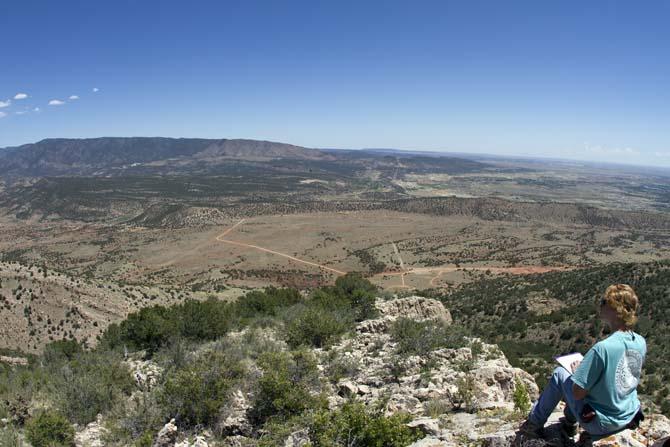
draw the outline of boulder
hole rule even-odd
[[[432,299],[416,296],[401,298],[388,301],[377,301],[376,306],[384,316],[397,318],[402,317],[413,319],[418,321],[429,320],[440,320],[448,324],[452,324],[452,318],[450,313],[439,300]]]
[[[657,440],[670,436],[670,419],[663,415],[657,414],[647,415],[644,421],[640,424],[640,428],[647,437]]]
[[[440,434],[441,430],[439,426],[439,421],[436,419],[425,417],[413,420],[406,425],[411,428],[417,428],[423,433],[430,436],[437,436]]]
[[[160,430],[153,444],[153,447],[172,447],[175,445],[178,434],[178,429],[175,422],[175,419],[172,419]]]
[[[645,438],[637,431],[625,430],[624,431],[597,441],[592,442],[591,446],[596,447],[645,447],[648,445]]]
[[[250,405],[244,393],[240,390],[236,390],[232,395],[229,404],[222,408],[220,420],[218,427],[219,431],[225,436],[250,436],[252,431],[252,427],[247,417],[247,413]]]
[[[342,397],[347,397],[354,396],[358,394],[359,388],[356,384],[349,380],[341,380],[338,384],[338,395]]]
[[[128,366],[138,388],[145,391],[149,391],[155,387],[159,380],[162,373],[162,369],[152,361],[136,360],[129,360],[125,362]]]

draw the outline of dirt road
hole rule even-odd
[[[346,272],[331,268],[324,265],[302,259],[280,252],[255,245],[241,242],[224,239],[230,232],[245,221],[245,219],[243,219],[225,231],[220,235],[216,237],[217,241],[233,245],[249,248],[283,257],[299,263],[315,267],[340,275],[346,274]]]
[[[400,284],[392,287],[401,288],[411,288],[405,284],[405,276],[410,274],[423,275],[435,275],[430,281],[430,286],[436,286],[436,282],[442,274],[451,272],[462,271],[488,271],[496,274],[507,273],[519,275],[538,273],[544,273],[554,271],[564,271],[570,268],[562,266],[530,266],[508,267],[491,267],[483,266],[461,267],[451,266],[406,268],[396,244],[392,242],[393,249],[400,263],[401,271],[383,272],[374,276],[400,276]],[[291,255],[256,245],[232,240],[226,238],[234,229],[245,222],[244,218],[219,235],[215,239],[220,242],[236,246],[248,248],[283,257],[292,261],[324,270],[339,275],[344,275],[346,272],[336,269],[314,262],[298,258]]]

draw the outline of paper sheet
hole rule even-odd
[[[583,355],[580,353],[572,353],[567,355],[559,356],[555,357],[555,360],[562,366],[571,374],[575,373],[574,372],[571,367],[572,363],[576,361],[580,361],[583,359]]]

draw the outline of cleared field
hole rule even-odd
[[[645,237],[638,232],[603,230],[585,226],[559,227],[537,223],[495,222],[465,217],[442,217],[393,212],[319,213],[254,217],[201,231],[179,230],[152,242],[146,241],[141,232],[134,232],[132,244],[143,244],[142,256],[131,256],[132,262],[150,271],[157,269],[168,269],[171,274],[216,272],[229,284],[253,286],[259,279],[266,283],[268,279],[279,284],[308,285],[332,281],[334,277],[345,272],[362,271],[369,275],[373,281],[386,288],[417,288],[440,287],[471,280],[483,274],[522,274],[621,261],[646,261],[668,257],[668,246],[662,242],[669,235],[657,233]]]
[[[469,216],[439,216],[388,211],[353,211],[261,216],[231,220],[220,225],[193,228],[159,229],[83,224],[31,223],[5,221],[0,239],[0,249],[5,260],[44,265],[88,278],[132,284],[168,285],[215,291],[231,287],[256,287],[270,284],[306,287],[332,282],[337,275],[352,271],[363,272],[379,285],[387,289],[445,287],[473,280],[487,274],[519,274],[619,262],[642,262],[667,258],[670,238],[668,230],[616,230],[579,224],[560,224],[537,220],[519,222],[486,220]]]
[[[459,215],[441,216],[377,210],[257,216],[231,220],[218,225],[174,229],[43,221],[24,222],[3,217],[0,235],[0,253],[6,267],[0,276],[1,319],[6,340],[0,347],[24,347],[37,352],[45,342],[66,336],[91,341],[100,331],[129,312],[151,304],[167,304],[194,298],[234,299],[249,289],[271,285],[305,288],[332,283],[338,275],[354,271],[362,272],[381,288],[391,292],[408,292],[429,288],[446,289],[488,277],[565,270],[621,262],[645,262],[669,258],[670,230],[617,230],[581,224],[551,223],[546,220],[499,221]]]

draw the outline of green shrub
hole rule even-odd
[[[209,352],[201,358],[195,360],[187,367],[170,373],[161,392],[159,399],[161,405],[166,411],[169,418],[175,418],[178,424],[190,427],[202,424],[210,425],[215,421],[220,409],[228,398],[232,387],[244,376],[244,370],[239,363],[232,362],[224,354],[217,352]]]
[[[262,375],[259,379],[256,394],[249,413],[250,419],[256,426],[261,426],[272,418],[288,419],[293,416],[298,415],[309,409],[315,408],[323,404],[319,398],[311,394],[319,385],[317,363],[313,355],[306,351],[295,351],[293,352],[270,352],[262,354],[258,360],[258,365],[262,371]]]
[[[513,394],[514,409],[519,415],[524,416],[528,414],[530,410],[531,403],[529,394],[526,385],[517,377],[515,380],[515,388]]]
[[[437,418],[442,415],[448,413],[453,407],[452,403],[446,399],[434,399],[427,401],[424,405],[426,414],[432,418]]]
[[[412,419],[406,414],[396,414],[386,418],[381,411],[368,410],[361,403],[349,402],[336,411],[322,410],[316,414],[310,427],[310,439],[314,447],[360,446],[373,447],[405,447],[424,436],[416,429],[410,429],[406,424]]]
[[[328,346],[336,341],[340,335],[350,328],[351,324],[343,313],[328,310],[316,305],[298,305],[290,309],[285,316],[285,335],[287,343],[293,348],[305,345],[319,348]]]
[[[54,364],[72,360],[75,356],[83,351],[82,346],[75,340],[60,340],[49,343],[45,347],[42,357],[46,363]]]
[[[232,314],[230,306],[226,303],[213,298],[209,298],[203,302],[192,300],[187,300],[180,305],[173,308],[171,318],[175,319],[178,336],[194,341],[209,340],[213,340],[226,334],[230,329],[232,325]]]
[[[377,315],[377,311],[375,307],[375,299],[377,288],[371,282],[364,278],[358,273],[349,273],[336,279],[335,290],[346,297],[354,311],[355,315],[356,321],[373,318]]]
[[[145,391],[140,393],[133,393],[132,397],[121,401],[106,414],[107,428],[104,441],[105,445],[131,445],[133,441],[148,436],[150,446],[154,434],[161,428],[167,418],[164,410],[159,403],[156,391]]]
[[[235,314],[243,320],[247,320],[265,316],[276,316],[279,310],[293,305],[299,303],[302,299],[298,291],[294,289],[279,289],[272,287],[268,287],[264,292],[256,291],[251,292],[238,300],[235,304]]]
[[[4,368],[0,369],[0,417],[7,418],[13,423],[18,426],[22,426],[28,418],[30,405],[34,395],[42,391],[49,380],[49,375],[41,368],[33,364],[26,366],[17,366]]]
[[[109,351],[93,351],[79,353],[70,361],[60,366],[55,367],[50,370],[50,393],[58,406],[71,421],[81,424],[85,424],[93,421],[98,413],[102,413],[108,410],[120,399],[130,394],[134,387],[134,382],[128,369],[122,362],[119,354]]]
[[[105,332],[102,337],[101,343],[112,348],[126,347],[132,350],[147,350],[150,354],[156,351],[169,340],[178,335],[178,328],[173,309],[157,305],[144,308],[137,312],[129,314],[127,318],[117,326],[113,324]]]
[[[100,345],[107,349],[119,349],[125,347],[132,350],[146,350],[150,356],[172,341],[181,338],[192,341],[214,340],[226,334],[229,330],[243,327],[255,319],[276,315],[282,309],[298,303],[301,299],[299,292],[292,289],[278,289],[270,287],[263,292],[257,291],[252,292],[231,304],[210,297],[205,301],[187,300],[183,303],[169,307],[159,306],[146,307],[137,312],[129,314],[127,318],[119,324],[110,325],[100,339]]]
[[[448,325],[440,321],[428,320],[430,321],[417,321],[407,318],[400,318],[393,323],[390,331],[392,340],[397,343],[397,353],[403,355],[425,355],[432,351],[441,348],[459,348],[467,345],[465,338],[465,332],[462,327],[453,325]]]
[[[329,379],[333,383],[337,383],[341,378],[353,376],[360,368],[359,362],[353,357],[345,356],[340,353],[331,351],[328,364],[325,371]]]
[[[49,411],[40,413],[27,422],[25,430],[27,440],[35,447],[49,447],[74,446],[74,436],[75,432],[72,426],[63,415],[57,412]]]
[[[474,376],[467,374],[457,380],[457,393],[452,397],[454,406],[459,409],[469,412],[473,412],[475,410],[474,405],[475,381]]]
[[[152,447],[153,443],[154,436],[154,432],[148,431],[144,433],[133,443],[134,447]]]
[[[5,447],[22,447],[23,443],[20,441],[18,430],[11,425],[7,425],[7,426],[0,428],[0,446]]]

